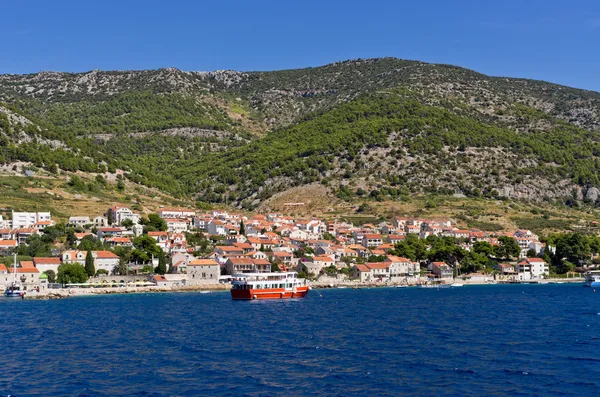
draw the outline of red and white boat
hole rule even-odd
[[[231,295],[233,300],[272,299],[279,299],[302,298],[308,293],[309,289],[305,279],[297,278],[297,272],[282,272],[280,273],[248,273],[236,274],[232,276],[232,284]]]

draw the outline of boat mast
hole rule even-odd
[[[16,265],[17,255],[18,254],[14,253],[13,271],[13,283],[16,283]]]

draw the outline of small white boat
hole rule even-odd
[[[584,274],[585,278],[585,282],[584,286],[587,287],[600,287],[600,270],[595,270],[593,271],[589,271]]]
[[[463,283],[456,282],[450,285],[453,287],[463,287],[464,285],[464,283]]]

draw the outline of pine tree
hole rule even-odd
[[[94,260],[92,253],[89,249],[87,253],[85,261],[85,270],[89,277],[93,277],[95,275],[95,271]]]

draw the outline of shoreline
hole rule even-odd
[[[176,286],[166,287],[162,286],[136,287],[108,288],[87,288],[53,289],[42,292],[31,291],[25,294],[23,299],[28,300],[40,300],[63,299],[71,297],[94,296],[122,294],[138,294],[171,293],[202,292],[208,293],[215,292],[226,292],[230,290],[231,284],[211,284],[209,285],[183,286]],[[417,283],[409,284],[404,283],[358,282],[345,281],[336,283],[326,282],[315,282],[309,283],[311,289],[347,289],[392,288],[413,288],[417,287]],[[534,280],[530,281],[512,282],[503,281],[497,282],[471,282],[458,280],[454,282],[467,286],[521,285],[541,285],[564,284],[574,284],[583,283],[584,279],[575,278],[567,279]]]

